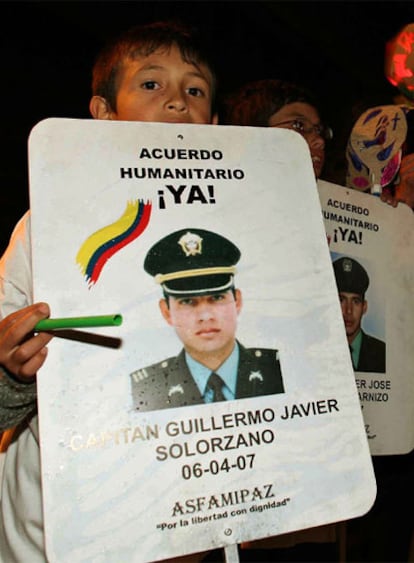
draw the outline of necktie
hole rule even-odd
[[[221,377],[214,372],[212,372],[208,380],[207,385],[213,392],[213,397],[212,402],[217,402],[226,400],[223,394],[222,389],[224,383]]]
[[[353,350],[352,345],[349,344],[349,348],[351,357],[352,364],[354,369],[355,369],[353,358]]]

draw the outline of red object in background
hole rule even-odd
[[[410,100],[414,100],[414,22],[407,25],[394,37],[386,43],[385,51],[384,68],[386,78],[393,86],[397,87],[404,96]]]

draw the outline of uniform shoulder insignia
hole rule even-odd
[[[131,378],[137,383],[144,380],[148,378],[148,373],[145,367],[144,369],[140,369],[135,371],[130,374]]]
[[[254,357],[258,359],[262,358],[265,359],[274,359],[279,360],[279,352],[277,349],[261,348],[248,348],[249,353],[253,354]]]
[[[141,369],[136,370],[129,375],[136,383],[140,383],[154,375],[161,373],[166,370],[171,363],[172,358],[169,358]]]

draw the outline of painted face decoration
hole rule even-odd
[[[346,156],[348,162],[347,181],[348,186],[361,191],[365,191],[369,188],[372,193],[378,193],[393,180],[399,169],[402,155],[402,146],[407,136],[407,123],[404,106],[395,105],[372,107],[359,117],[353,128],[347,145]]]

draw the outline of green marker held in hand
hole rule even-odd
[[[123,321],[122,315],[118,314],[114,314],[110,315],[86,316],[77,317],[55,318],[49,318],[41,320],[35,325],[34,330],[38,332],[41,331],[45,331],[75,328],[85,328],[111,326],[120,326]]]

